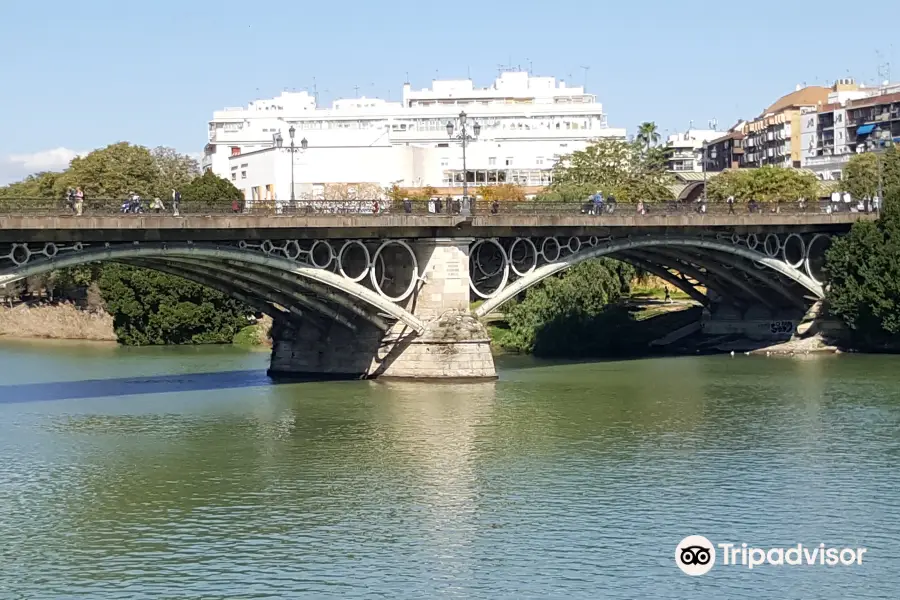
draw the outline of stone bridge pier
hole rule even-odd
[[[362,323],[354,331],[333,320],[302,320],[298,325],[284,320],[273,327],[273,347],[269,374],[274,377],[325,378],[401,378],[451,380],[456,379],[494,379],[496,375],[488,333],[484,325],[470,311],[470,250],[473,240],[466,238],[422,238],[385,247],[381,253],[384,260],[369,260],[369,256],[345,257],[340,269],[350,278],[365,271],[367,262],[376,270],[383,292],[422,323],[418,331],[404,321],[397,321],[385,331],[369,323]]]

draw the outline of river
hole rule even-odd
[[[391,382],[271,384],[264,375],[269,354],[230,348],[121,348],[90,343],[0,342],[0,598],[470,598],[474,599],[897,598],[900,593],[900,358],[881,356],[845,356],[808,358],[694,357],[582,364],[550,364],[517,357],[500,358],[497,383],[443,385]],[[691,533],[714,541],[764,547],[827,546],[867,548],[862,565],[743,567],[718,564],[701,578],[684,575],[675,564],[675,548]]]

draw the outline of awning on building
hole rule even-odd
[[[875,124],[866,124],[859,127],[856,132],[858,136],[868,134],[872,132],[875,128]]]

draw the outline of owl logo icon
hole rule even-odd
[[[703,536],[693,535],[685,538],[676,546],[675,560],[678,567],[686,574],[692,576],[704,575],[711,570],[715,563],[715,548],[713,543]]]

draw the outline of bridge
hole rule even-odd
[[[706,307],[713,319],[758,322],[797,320],[824,295],[824,254],[834,236],[847,232],[855,220],[876,218],[874,214],[832,210],[827,204],[740,207],[732,214],[725,205],[709,205],[704,211],[674,203],[646,206],[645,214],[621,204],[613,214],[585,214],[577,204],[512,203],[474,208],[474,215],[434,213],[422,205],[364,210],[359,203],[319,202],[287,211],[215,214],[208,207],[184,208],[180,217],[164,214],[119,214],[106,210],[76,216],[55,210],[0,210],[0,286],[58,269],[94,262],[112,261],[170,273],[220,291],[275,319],[270,374],[344,378],[384,377],[480,379],[496,376],[483,319],[538,282],[586,260],[606,256],[627,262],[659,277]],[[483,300],[476,310],[470,310],[471,300]]]

